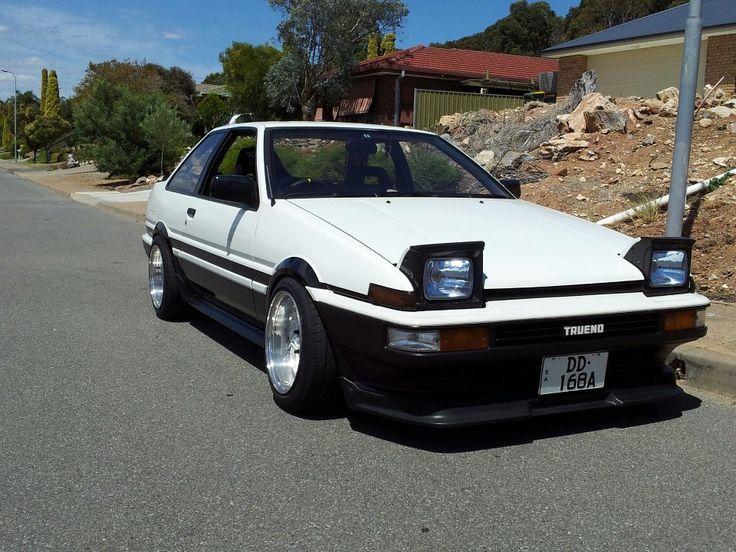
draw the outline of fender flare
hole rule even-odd
[[[290,257],[278,264],[268,283],[267,296],[270,299],[272,291],[279,280],[285,277],[292,277],[301,283],[306,286],[324,288],[326,285],[320,282],[314,270],[308,262],[301,258],[297,257]]]

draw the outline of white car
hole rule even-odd
[[[559,412],[645,403],[677,397],[681,392],[665,359],[675,346],[705,335],[704,317],[708,299],[695,293],[689,273],[692,239],[631,237],[521,200],[457,148],[432,133],[379,126],[329,123],[255,123],[224,126],[207,134],[167,180],[156,185],[149,198],[143,242],[149,258],[149,286],[153,306],[160,319],[182,317],[190,305],[265,348],[266,366],[275,401],[289,412],[308,413],[329,407],[342,393],[349,408],[417,424],[450,426],[476,424]]]

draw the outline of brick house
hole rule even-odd
[[[333,111],[335,118],[341,120],[366,121],[382,124],[393,124],[398,103],[398,117],[400,125],[411,125],[413,116],[414,90],[419,89],[471,92],[480,92],[483,88],[487,93],[521,95],[536,88],[540,74],[557,72],[558,60],[489,52],[441,48],[419,45],[414,47],[361,62],[352,69],[352,85],[346,98]]]
[[[598,90],[607,95],[652,97],[660,90],[668,86],[679,86],[684,38],[684,30],[689,8],[688,3],[549,48],[541,53],[545,57],[558,59],[560,63],[558,79],[558,100],[566,96],[575,80],[586,70],[594,70],[598,76]],[[705,83],[713,85],[723,76],[724,80],[720,87],[728,93],[736,93],[736,0],[704,0],[702,15],[703,27],[697,88],[702,89]]]

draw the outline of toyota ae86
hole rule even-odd
[[[309,414],[328,408],[343,397],[348,408],[419,425],[460,426],[605,407],[618,407],[672,399],[682,393],[665,359],[675,346],[702,336],[708,299],[696,293],[690,274],[691,238],[631,238],[601,226],[518,199],[518,183],[504,185],[454,146],[432,133],[370,125],[295,122],[235,124],[213,130],[195,146],[168,179],[152,188],[142,240],[149,260],[149,290],[155,314],[162,319],[178,319],[194,308],[264,348],[266,371],[276,404],[290,413]]]

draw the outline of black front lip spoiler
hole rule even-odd
[[[551,401],[538,398],[485,404],[448,404],[424,402],[402,397],[392,397],[351,381],[343,377],[341,381],[347,404],[351,409],[362,412],[414,425],[434,427],[460,427],[528,419],[539,416],[605,408],[641,405],[675,399],[683,395],[683,390],[674,383],[666,383],[641,387],[603,390],[586,399]],[[663,367],[663,371],[670,371],[669,367]],[[564,394],[565,399],[570,399],[570,395]]]

